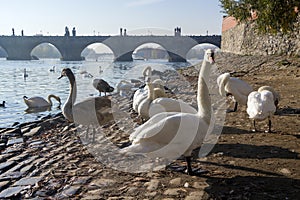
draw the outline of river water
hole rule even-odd
[[[29,113],[26,111],[27,107],[23,100],[23,96],[31,97],[36,96],[40,96],[46,99],[49,94],[53,94],[57,95],[61,98],[62,104],[66,101],[69,93],[69,83],[67,78],[58,79],[63,68],[67,67],[71,68],[75,75],[78,89],[77,102],[90,96],[94,96],[98,95],[98,91],[91,85],[94,78],[101,78],[105,80],[111,85],[115,87],[121,80],[138,79],[142,76],[142,71],[146,66],[150,66],[154,69],[161,71],[168,69],[175,70],[175,69],[187,67],[200,62],[199,60],[195,60],[185,63],[171,63],[166,60],[135,60],[132,62],[113,62],[112,58],[105,57],[96,61],[85,61],[71,62],[61,61],[57,59],[46,59],[27,61],[11,61],[3,59],[0,60],[0,102],[5,101],[5,107],[0,107],[0,127],[10,127],[16,122],[22,123],[37,120],[44,116],[61,112],[60,108],[57,108],[58,104],[54,99],[51,111],[46,111],[34,113]],[[82,73],[86,71],[94,77],[89,77]],[[24,77],[24,70],[26,70],[27,77]],[[55,66],[55,70],[51,71],[52,67]]]

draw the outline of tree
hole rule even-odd
[[[249,21],[251,19],[255,20],[257,24],[257,27],[260,32],[266,32],[277,33],[279,30],[285,33],[292,30],[295,22],[296,22],[299,11],[298,10],[300,7],[300,0],[220,0],[221,6],[224,10],[224,14],[225,13],[236,18],[238,21],[243,22]],[[256,19],[251,18],[251,12],[255,12],[257,15]]]

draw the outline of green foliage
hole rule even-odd
[[[296,5],[300,10],[300,0],[220,0],[221,6],[224,10],[224,13],[234,17],[242,22],[248,21],[251,17],[251,10],[255,10],[257,12],[258,18],[256,19],[257,27],[260,32],[264,32],[277,33],[279,30],[285,33],[290,31],[293,29],[293,25],[297,18],[298,13],[295,12]]]

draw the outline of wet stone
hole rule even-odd
[[[36,127],[32,129],[28,132],[23,135],[24,136],[31,137],[40,133],[42,128],[43,127],[40,126]]]
[[[14,183],[13,186],[23,186],[30,185],[34,185],[39,182],[42,178],[40,177],[26,177],[24,178],[23,178],[20,180]]]
[[[16,187],[10,187],[4,190],[0,193],[0,198],[8,198],[16,196],[23,190],[27,187],[24,186],[20,186]]]
[[[62,191],[62,196],[69,197],[73,196],[77,193],[81,186],[71,186]]]
[[[8,146],[16,144],[23,143],[24,142],[23,138],[12,138],[8,140],[7,145]]]
[[[0,190],[5,187],[11,182],[9,181],[1,181],[0,184]]]
[[[19,179],[23,174],[22,172],[15,171],[17,172],[7,172],[1,175],[0,177],[0,181],[5,180],[15,179]]]
[[[29,146],[33,148],[43,147],[44,146],[44,142],[42,141],[35,141],[29,144]]]
[[[15,161],[10,161],[8,162],[0,163],[0,171],[5,170],[5,169],[10,167],[15,164]]]

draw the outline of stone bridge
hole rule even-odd
[[[82,51],[88,46],[95,43],[102,43],[111,49],[115,57],[114,61],[132,61],[132,53],[141,45],[148,43],[155,43],[162,46],[169,54],[169,61],[174,62],[186,62],[186,55],[190,49],[199,44],[206,43],[212,44],[218,47],[221,47],[221,36],[215,35],[213,36],[0,36],[0,46],[6,51],[8,60],[31,60],[32,58],[31,53],[34,48],[40,44],[45,43],[49,43],[57,48],[61,55],[61,60],[68,61],[76,61],[85,59],[81,55]]]

